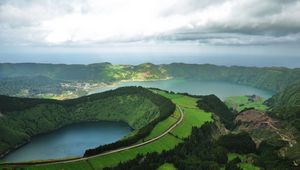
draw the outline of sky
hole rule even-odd
[[[159,0],[24,0],[0,0],[0,62],[24,62],[34,60],[44,57],[43,61],[47,62],[47,57],[51,63],[53,61],[49,57],[67,56],[71,62],[73,56],[81,56],[81,59],[88,59],[98,56],[112,57],[125,55],[121,60],[126,60],[126,56],[133,56],[129,59],[143,61],[143,57],[148,56],[147,60],[152,59],[165,61],[167,57],[176,61],[184,61],[191,56],[200,61],[203,57],[220,57],[224,59],[234,57],[241,59],[246,56],[256,58],[270,58],[274,57],[278,59],[292,58],[300,63],[300,0],[294,0]]]

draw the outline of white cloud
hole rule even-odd
[[[300,30],[300,4],[298,0],[290,0],[286,1],[274,0],[218,0],[212,2],[208,0],[111,0],[104,1],[94,0],[77,0],[73,1],[51,0],[40,1],[36,0],[13,0],[0,2],[0,44],[24,44],[37,43],[47,45],[90,44],[103,43],[121,43],[119,42],[154,41],[193,41],[201,43],[216,44],[265,44],[285,42],[298,43]]]

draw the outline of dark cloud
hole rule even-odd
[[[142,13],[147,10],[148,6],[141,3],[141,6],[128,5],[120,0],[113,0],[109,2],[102,2],[95,0],[76,0],[72,1],[54,0],[2,0],[0,3],[0,44],[36,43],[45,44],[50,43],[78,44],[115,42],[120,43],[143,41],[158,41],[169,42],[180,41],[184,42],[193,41],[202,44],[209,44],[240,45],[290,43],[298,44],[300,40],[300,0],[217,0],[213,1],[209,0],[172,0],[163,2],[156,1],[151,4],[153,8],[149,13]],[[120,9],[130,14],[126,17],[119,19],[115,16],[123,16],[118,14],[119,11],[114,9]],[[131,0],[127,2],[140,3],[140,1]],[[131,15],[132,11],[137,11],[135,15]],[[146,16],[145,21],[139,17]],[[126,10],[123,6],[131,8]],[[134,31],[136,27],[140,28]],[[150,13],[152,10],[154,14]]]
[[[277,0],[266,0],[262,1],[256,0],[250,0],[248,1],[242,1],[245,3],[239,3],[239,1],[231,1],[231,12],[230,16],[222,20],[208,22],[203,25],[197,25],[197,21],[193,24],[191,28],[182,28],[175,31],[173,33],[161,36],[159,39],[177,41],[198,41],[199,43],[220,44],[273,44],[290,42],[291,43],[299,43],[300,39],[300,2],[297,0],[289,0],[285,1]]]

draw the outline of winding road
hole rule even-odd
[[[156,141],[160,139],[166,135],[181,123],[184,117],[184,114],[181,108],[177,105],[178,110],[179,108],[180,114],[180,118],[170,127],[164,132],[158,136],[148,140],[141,143],[140,143],[125,147],[109,151],[95,155],[87,157],[80,157],[67,159],[57,160],[48,160],[37,162],[26,162],[8,163],[0,163],[0,166],[18,166],[35,165],[37,166],[42,165],[46,165],[62,163],[69,163],[73,162],[86,160],[92,158],[106,155],[123,151],[139,147],[143,146]]]

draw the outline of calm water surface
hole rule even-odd
[[[229,96],[233,96],[250,95],[254,94],[266,98],[273,96],[273,92],[268,91],[249,86],[220,81],[205,81],[193,80],[173,79],[168,80],[151,81],[135,82],[124,82],[114,87],[107,87],[98,89],[91,93],[101,92],[119,87],[126,86],[134,86],[153,87],[176,92],[186,92],[191,94],[200,95],[216,94],[219,98],[224,99]]]
[[[69,125],[53,132],[48,134],[40,135],[33,138],[31,142],[27,144],[6,156],[2,161],[12,162],[23,161],[37,160],[70,157],[78,156],[82,156],[85,150],[91,148],[97,147],[97,146],[114,142],[120,139],[129,133],[131,129],[127,124],[123,123],[102,121],[103,122],[92,122],[80,123]]]

